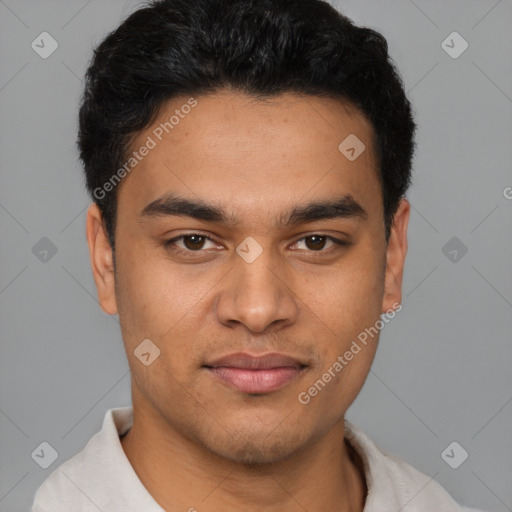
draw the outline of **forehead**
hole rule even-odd
[[[138,152],[140,161],[123,181],[119,191],[119,210],[125,200],[140,211],[148,204],[167,192],[205,200],[211,198],[218,204],[226,204],[234,211],[250,214],[256,211],[279,214],[281,205],[288,207],[302,199],[327,198],[348,194],[360,201],[379,203],[381,194],[374,151],[374,132],[371,123],[353,106],[338,100],[287,93],[262,100],[241,93],[225,91],[206,96],[174,98],[163,105],[155,121],[134,139],[129,152]],[[152,148],[140,157],[143,146]]]

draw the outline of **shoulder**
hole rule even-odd
[[[389,510],[400,510],[404,512],[431,512],[435,510],[446,512],[482,512],[475,509],[467,508],[457,503],[452,497],[435,479],[421,472],[403,460],[385,452],[376,444],[360,429],[346,420],[345,431],[345,436],[348,442],[355,448],[363,463],[365,475],[367,481],[368,491],[364,512],[389,512]]]
[[[126,512],[131,511],[164,512],[148,492],[133,469],[123,450],[119,437],[129,428],[133,419],[132,407],[123,407],[108,410],[105,416],[101,430],[92,436],[82,450],[54,470],[43,483],[36,492],[31,512],[68,512],[72,511],[89,512],[107,511],[112,512]]]
[[[403,512],[429,512],[433,510],[442,510],[445,512],[482,512],[464,506],[456,502],[452,496],[435,480],[435,476],[431,477],[421,472],[403,460],[394,456],[383,453],[384,460],[390,474],[396,483],[397,493],[401,502]]]
[[[82,482],[75,482],[79,478],[75,478],[76,473],[83,468],[88,456],[85,448],[80,452],[59,466],[51,473],[37,490],[35,494],[33,504],[30,512],[68,512],[73,509],[84,511],[93,510],[97,511],[95,504],[88,498],[86,489],[81,489]]]
[[[126,422],[130,420],[131,409],[127,408],[109,409],[104,418],[102,428],[90,438],[83,449],[56,468],[44,481],[35,494],[31,512],[69,512],[69,510],[79,510],[85,512],[92,510],[97,511],[100,505],[98,501],[108,501],[109,492],[108,484],[113,472],[122,468],[122,462],[118,434],[118,428],[122,429],[126,428]]]

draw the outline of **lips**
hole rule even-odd
[[[262,394],[278,390],[298,377],[308,365],[293,357],[278,353],[269,353],[257,356],[246,353],[233,353],[220,358],[203,365],[213,377],[242,392],[254,394]]]

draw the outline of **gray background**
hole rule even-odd
[[[401,457],[442,484],[460,502],[492,511],[512,510],[512,345],[511,341],[512,275],[512,201],[505,197],[512,184],[512,31],[512,0],[478,0],[346,0],[335,5],[357,23],[379,29],[387,37],[392,54],[402,74],[419,123],[414,183],[408,196],[413,207],[409,231],[410,246],[405,272],[403,310],[383,331],[375,363],[362,392],[347,415],[384,449]],[[0,167],[0,312],[1,340],[0,375],[0,512],[27,511],[37,487],[55,467],[76,453],[100,427],[107,408],[130,405],[130,378],[117,318],[103,314],[97,303],[85,238],[85,210],[89,203],[75,149],[77,106],[82,86],[81,80],[93,48],[124,16],[133,11],[137,2],[87,0],[49,1],[0,0]],[[47,469],[40,468],[30,456],[43,440],[53,445],[60,457]],[[30,46],[42,31],[50,32],[60,46],[48,59],[42,59]],[[452,441],[457,441],[470,455],[458,469],[451,469],[440,455]],[[452,31],[458,31],[470,46],[455,60],[440,45]],[[31,249],[44,236],[58,248],[56,254],[41,262]],[[458,262],[451,246],[441,250],[455,236]],[[469,251],[460,259],[462,243]]]

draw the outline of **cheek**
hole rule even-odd
[[[384,285],[381,260],[377,251],[373,248],[367,251],[359,250],[345,260],[344,264],[332,269],[326,277],[312,276],[304,287],[303,294],[306,299],[309,322],[308,330],[314,338],[316,351],[319,357],[319,366],[315,368],[306,385],[315,387],[311,391],[318,394],[312,400],[313,406],[326,415],[333,415],[342,410],[346,410],[360,391],[369,372],[377,347],[379,331],[374,328],[380,316]]]
[[[119,261],[116,294],[124,343],[128,354],[133,354],[134,349],[145,339],[150,339],[160,350],[158,364],[163,366],[179,380],[196,367],[204,344],[200,336],[209,332],[211,319],[206,316],[205,306],[218,278],[180,266],[174,265],[161,255],[155,256],[157,250],[147,251],[140,247],[135,251],[123,251],[123,260]]]
[[[313,324],[317,324],[317,328],[329,338],[338,338],[336,349],[342,349],[344,343],[375,322],[379,318],[384,290],[384,275],[382,271],[382,260],[378,253],[373,251],[358,250],[327,272],[323,272],[309,277],[302,284],[296,295],[303,300],[305,311]]]
[[[186,280],[178,268],[173,268],[163,255],[159,254],[160,249],[154,248],[150,249],[146,248],[141,243],[134,242],[135,249],[124,247],[119,251],[123,256],[118,265],[116,298],[118,303],[120,317],[124,319],[125,325],[145,336],[161,337],[165,332],[172,328],[177,319],[183,315],[182,311],[188,307],[195,300],[193,288],[187,286]]]

